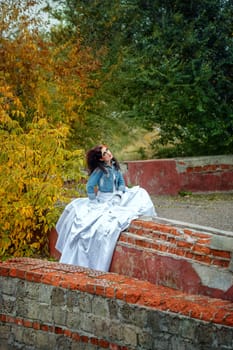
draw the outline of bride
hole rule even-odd
[[[86,187],[88,197],[75,199],[66,206],[56,225],[58,236],[56,248],[61,254],[60,262],[70,264],[81,266],[103,271],[108,271],[110,266],[113,253],[120,233],[130,225],[131,221],[141,216],[148,216],[152,217],[157,216],[153,203],[145,189],[138,186],[127,188],[118,162],[106,145],[97,145],[88,151],[86,157],[89,175]]]

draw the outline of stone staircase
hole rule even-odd
[[[233,248],[233,233],[181,222],[173,221],[162,218],[157,218],[152,221],[149,217],[149,221],[145,220],[137,220],[133,221],[128,229],[121,234],[114,253],[111,266],[110,271],[136,278],[183,291],[190,294],[204,295],[233,301],[233,272],[232,274],[233,262],[232,256]]]

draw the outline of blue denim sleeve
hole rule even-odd
[[[119,173],[118,186],[118,190],[124,192],[125,192],[125,183],[123,175],[120,170]]]
[[[102,171],[99,169],[95,169],[91,175],[90,176],[86,185],[86,188],[87,194],[90,200],[96,199],[95,188],[98,184],[100,178],[102,174]]]

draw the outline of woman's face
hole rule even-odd
[[[112,153],[111,152],[107,147],[108,146],[103,146],[101,149],[102,156],[102,160],[107,163],[110,163],[113,157]]]

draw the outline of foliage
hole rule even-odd
[[[68,129],[62,125],[56,128],[48,124],[47,120],[41,118],[28,125],[27,131],[23,131],[19,126],[17,130],[15,122],[11,131],[10,128],[11,121],[5,125],[5,130],[1,130],[0,137],[1,141],[0,148],[1,152],[0,165],[0,189],[1,205],[0,209],[1,245],[0,256],[5,256],[9,255],[18,256],[31,256],[35,254],[47,254],[47,242],[48,232],[54,225],[62,208],[58,206],[58,203],[65,203],[69,198],[67,195],[63,184],[70,171],[73,179],[79,182],[82,177],[83,159],[83,155],[81,151],[69,152],[65,150],[65,142],[67,135]],[[67,160],[73,163],[71,169],[64,169],[64,163],[67,167]],[[74,195],[80,195],[77,191]],[[76,172],[74,173],[74,164]]]
[[[166,26],[161,28],[158,48],[153,51],[157,68],[152,75],[157,85],[157,91],[155,95],[153,113],[161,128],[161,137],[160,141],[164,144],[171,143],[175,146],[176,155],[199,155],[231,153],[233,148],[233,140],[232,136],[233,126],[233,97],[232,93],[233,81],[232,69],[233,55],[231,17],[233,13],[233,5],[229,2],[211,1],[197,2],[191,6],[180,1],[178,6],[175,2],[167,7],[165,15]]]
[[[78,28],[87,43],[93,47],[97,54],[100,47],[105,46],[107,53],[102,59],[103,69],[102,86],[98,93],[98,101],[102,101],[100,114],[105,118],[106,114],[132,119],[144,127],[153,128],[159,125],[161,132],[159,144],[169,145],[169,152],[175,149],[176,155],[198,155],[231,153],[233,148],[233,77],[232,72],[233,52],[232,35],[233,29],[232,25],[233,5],[231,1],[209,0],[191,2],[174,0],[170,1],[150,0],[145,1],[137,0],[112,2],[106,1],[73,1],[63,1],[65,7],[63,14],[70,28]],[[97,103],[92,110],[93,114],[99,110]],[[153,146],[158,148],[158,143],[156,139]]]
[[[55,45],[47,36],[39,32],[37,23],[29,16],[31,7],[36,2],[27,0],[21,1],[12,1],[2,2],[0,28],[0,157],[0,233],[1,243],[0,256],[31,256],[37,254],[48,254],[47,247],[48,232],[55,223],[64,203],[70,200],[70,196],[82,196],[86,176],[84,172],[85,165],[84,158],[84,151],[80,148],[78,138],[72,150],[69,142],[73,123],[82,124],[85,118],[82,113],[86,100],[91,97],[98,86],[98,81],[92,77],[99,68],[99,63],[94,59],[90,49],[83,48],[78,39]],[[76,182],[78,187],[73,193],[63,185],[71,180]]]
[[[100,63],[95,59],[90,48],[83,47],[81,43],[81,38],[68,38],[62,43],[57,42],[52,42],[49,37],[38,31],[38,24],[33,28],[31,22],[34,23],[34,18],[28,23],[28,19],[25,14],[22,20],[19,13],[27,13],[35,2],[27,0],[22,1],[16,0],[11,7],[7,3],[2,8],[8,13],[9,21],[5,22],[3,13],[2,16],[3,19],[0,26],[1,40],[0,55],[1,53],[1,72],[4,72],[4,79],[14,92],[19,98],[26,114],[25,123],[32,120],[35,114],[42,116],[46,116],[52,123],[61,122],[65,123],[70,126],[74,123],[79,124],[81,128],[85,121],[84,116],[86,100],[92,96],[98,88],[99,83],[95,76],[100,67]],[[12,23],[18,23],[18,30],[14,29],[12,33]]]
[[[80,146],[87,149],[97,143],[108,143],[114,146],[115,139],[121,143],[122,133],[130,133],[133,124],[135,123],[121,118],[121,113],[118,109],[119,105],[117,99],[112,99],[112,95],[114,88],[114,81],[111,80],[111,72],[114,68],[110,61],[110,57],[113,57],[113,62],[116,63],[114,57],[108,47],[111,35],[116,35],[110,29],[112,19],[108,17],[107,24],[105,21],[107,15],[109,17],[108,11],[112,6],[111,2],[105,1],[66,1],[54,0],[55,6],[50,9],[56,19],[61,20],[61,25],[51,28],[51,37],[53,42],[57,43],[75,40],[81,35],[81,44],[88,49],[91,47],[93,53],[96,61],[101,62],[100,70],[91,76],[98,81],[99,85],[90,98],[85,101],[82,111],[85,116],[81,124],[75,121],[72,125],[72,142],[74,142],[79,134]],[[118,8],[118,4],[115,2],[114,7]],[[96,25],[94,18],[95,18],[99,25]],[[105,82],[109,83],[109,90]],[[114,10],[110,13],[115,14]]]

